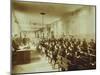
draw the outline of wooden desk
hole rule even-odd
[[[15,52],[13,56],[13,64],[17,64],[15,65],[22,64],[26,64],[31,62],[31,50],[19,50]]]

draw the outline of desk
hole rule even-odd
[[[31,50],[19,50],[15,52],[14,51],[13,58],[13,64],[17,64],[15,65],[22,64],[26,64],[31,62]]]

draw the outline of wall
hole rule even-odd
[[[18,34],[19,35],[21,30],[19,24],[17,24],[15,18],[13,14],[12,15],[12,27],[11,25],[12,29],[12,35]]]
[[[64,23],[62,25],[65,33],[75,35],[86,37],[89,36],[89,37],[93,37],[95,34],[95,7],[92,6],[92,7],[87,6],[87,7],[82,8],[77,10],[74,12],[70,14],[65,14],[64,17],[61,18],[61,21]]]
[[[66,13],[62,16],[60,20],[56,21],[55,22],[51,24],[51,28],[53,28],[50,30],[54,31],[54,33],[55,37],[59,37],[64,34],[67,35],[73,35],[84,38],[95,38],[95,7],[93,6],[85,6],[82,8],[78,9],[75,11],[71,13]]]

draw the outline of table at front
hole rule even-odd
[[[31,62],[31,51],[33,50],[27,50],[29,49],[25,50],[27,49],[23,50],[19,50],[15,52],[14,51],[13,58],[13,64],[17,64],[15,65],[22,64],[26,64]]]

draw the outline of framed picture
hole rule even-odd
[[[13,74],[32,73],[53,72],[70,71],[87,70],[96,69],[96,6],[92,5],[71,4],[61,3],[38,2],[28,1],[12,0],[11,3],[11,18],[12,16],[11,23],[11,31],[12,29],[11,36],[11,58],[12,56],[11,65],[12,72]]]

